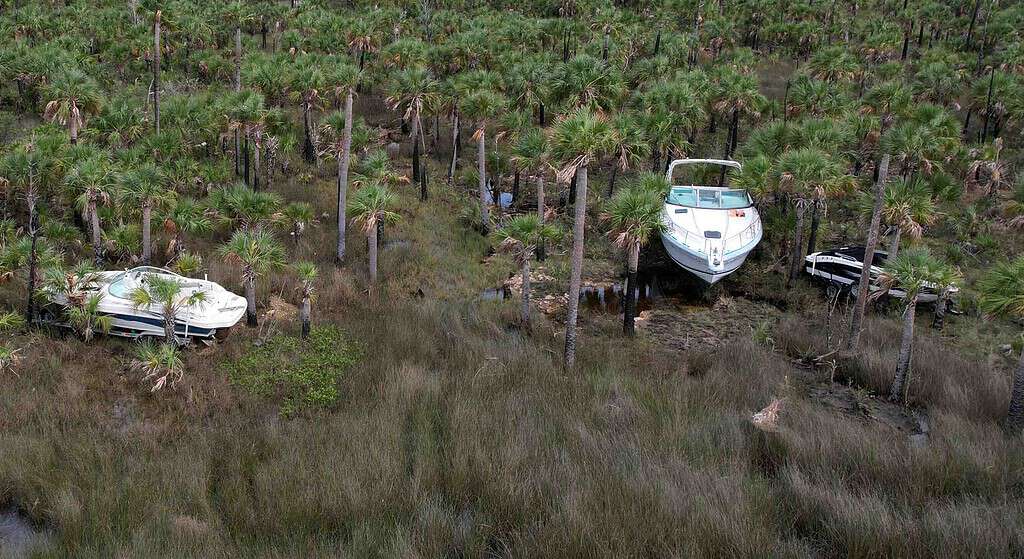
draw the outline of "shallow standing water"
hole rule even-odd
[[[0,508],[0,557],[14,559],[28,558],[33,550],[45,545],[48,539],[45,533],[36,529],[25,515],[13,507]]]

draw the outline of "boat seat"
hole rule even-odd
[[[705,238],[712,239],[721,239],[722,237],[721,232],[717,231],[705,231],[704,234]]]

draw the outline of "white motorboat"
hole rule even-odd
[[[223,335],[240,320],[246,310],[246,300],[214,282],[184,277],[162,268],[144,266],[121,271],[96,272],[77,282],[78,292],[72,295],[56,291],[48,293],[49,303],[43,308],[42,321],[61,326],[68,326],[63,310],[76,298],[83,299],[99,295],[98,313],[111,317],[112,323],[110,334],[134,338],[165,335],[162,307],[159,303],[137,308],[130,298],[131,291],[144,286],[155,276],[174,280],[182,285],[178,303],[187,300],[196,292],[203,292],[202,301],[191,305],[181,304],[176,314],[175,331],[179,338],[210,338],[216,335]]]
[[[724,186],[677,185],[672,175],[678,166],[713,165],[724,167],[723,176],[728,169],[742,169],[739,162],[728,160],[702,159],[682,159],[671,162],[666,175],[670,188],[665,200],[663,216],[667,226],[660,236],[669,256],[680,266],[710,284],[717,282],[737,269],[763,237],[760,217],[747,190]]]
[[[856,287],[862,274],[865,248],[857,246],[847,247],[817,252],[805,256],[805,271],[815,278],[831,284],[843,291],[848,291],[856,295]],[[869,291],[873,293],[882,289],[879,278],[883,271],[889,254],[884,251],[874,251],[870,272]],[[931,303],[937,301],[939,293],[935,284],[925,282],[918,294],[918,303]],[[906,291],[896,285],[889,288],[885,295],[899,299],[906,298]],[[959,290],[955,287],[951,287],[948,295],[955,295]]]

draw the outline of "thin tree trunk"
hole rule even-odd
[[[154,112],[155,132],[160,135],[160,112],[159,101],[160,83],[161,61],[161,11],[157,10],[155,17],[154,32],[154,85],[153,92]]]
[[[241,145],[239,133],[237,127],[234,131],[234,157],[235,175],[236,177],[241,174],[240,169],[240,159]]]
[[[253,156],[253,166],[252,187],[254,191],[259,191],[260,187],[260,182],[259,184],[261,158],[260,151],[260,145],[254,141],[252,150]]]
[[[517,167],[514,172],[513,179],[513,183],[511,195],[511,205],[515,208],[519,200],[520,181],[521,177],[520,175],[520,171]]]
[[[619,169],[619,164],[614,164],[611,175],[609,180],[608,195],[609,199],[614,193],[614,190],[617,176]]]
[[[428,173],[426,168],[422,168],[420,172],[420,200],[425,203],[428,199]]]
[[[420,133],[419,119],[418,115],[414,115],[412,121],[411,139],[413,144],[412,157],[412,179],[413,185],[419,181],[420,165],[420,152],[419,131]]]
[[[538,175],[537,180],[537,209],[538,219],[541,224],[544,224],[545,220],[545,181],[543,175]],[[546,257],[546,249],[544,241],[542,239],[537,248],[537,257],[538,261],[544,261]]]
[[[524,325],[528,330],[530,326],[530,269],[529,254],[523,254],[521,268],[522,284],[521,307],[521,318]]]
[[[565,338],[564,365],[567,370],[574,369],[576,358],[576,341],[577,335],[576,328],[578,317],[579,297],[581,288],[582,274],[588,176],[588,170],[585,164],[578,168],[576,173],[577,181],[573,231],[573,241],[571,257],[571,268]]]
[[[794,232],[793,243],[790,260],[789,274],[786,284],[787,288],[790,287],[799,274],[802,265],[803,255],[803,237],[805,217],[805,204],[798,201],[795,208],[797,220]]]
[[[637,301],[637,272],[640,247],[639,242],[634,242],[628,247],[627,258],[627,277],[625,295],[623,333],[628,336],[633,336],[635,333],[635,320]]]
[[[821,215],[819,204],[817,201],[812,208],[812,216],[807,251],[808,254],[814,253],[816,245]]]
[[[847,350],[856,350],[859,344],[859,340],[869,292],[870,276],[870,270],[874,257],[874,253],[878,243],[885,184],[887,178],[890,159],[889,153],[882,156],[879,168],[879,177],[874,186],[872,215],[867,236],[864,258],[862,265],[862,273],[858,283],[856,299],[851,319],[850,330],[846,346]]]
[[[248,131],[245,132],[243,143],[243,158],[244,162],[243,166],[244,172],[244,181],[247,186],[251,186],[250,173],[250,160],[249,137]]]
[[[336,250],[336,263],[341,266],[344,262],[346,247],[346,225],[345,214],[347,199],[348,176],[351,154],[353,106],[353,91],[349,87],[345,103],[345,124],[343,132],[342,155],[338,162],[337,193],[337,218],[338,234]]]
[[[103,251],[101,231],[98,215],[96,198],[90,197],[88,204],[88,208],[91,230],[91,240],[94,252],[94,263],[96,268],[100,268],[103,263]]]
[[[900,349],[896,371],[889,397],[892,402],[905,402],[904,395],[907,389],[910,374],[913,348],[914,324],[916,310],[917,296],[916,293],[908,302],[903,314],[903,325]]]
[[[481,208],[481,225],[482,231],[485,235],[489,233],[490,224],[489,211],[487,199],[486,160],[485,133],[485,129],[481,126],[477,133],[477,143],[478,151],[477,155],[478,171],[478,183]]]
[[[141,258],[142,264],[147,265],[150,263],[152,250],[151,241],[151,222],[152,208],[150,204],[146,203],[142,207],[142,253]]]
[[[369,277],[372,284],[376,284],[378,273],[377,269],[378,265],[378,227],[367,227],[368,243]]]
[[[175,323],[176,321],[173,312],[165,312],[163,317],[165,336],[165,343],[169,345],[175,345]]]
[[[240,26],[236,26],[235,35],[235,47],[234,60],[235,64],[234,75],[234,92],[241,92],[241,68],[242,46],[242,38]]]
[[[71,145],[76,145],[78,142],[78,119],[73,115],[68,119],[69,135],[69,140]]]
[[[303,121],[304,137],[303,154],[307,163],[314,163],[314,149],[311,138],[310,121],[309,113],[310,109],[308,99],[303,101]]]
[[[449,186],[452,183],[455,171],[458,154],[460,130],[460,120],[458,112],[456,110],[454,117],[452,139],[452,156],[447,179],[448,179]]]
[[[247,326],[252,327],[258,326],[258,320],[256,308],[256,288],[254,279],[246,279],[244,283],[245,298],[247,302],[246,319]]]
[[[35,294],[37,281],[37,270],[38,258],[37,245],[39,233],[38,218],[36,214],[36,196],[34,186],[30,186],[27,198],[29,213],[29,232],[31,239],[28,268],[27,304],[26,307],[26,323],[30,325],[35,321],[36,313]],[[30,174],[29,182],[32,183],[33,179]]]
[[[1021,357],[1014,374],[1011,395],[1006,422],[1007,430],[1014,434],[1020,433],[1024,425],[1024,350],[1022,350]]]
[[[301,338],[306,340],[309,336],[310,330],[310,325],[311,303],[309,295],[304,295],[300,309],[301,333]]]
[[[901,237],[902,229],[901,227],[897,226],[895,232],[891,241],[890,248],[888,256],[889,259],[894,259],[897,255],[899,250]]]

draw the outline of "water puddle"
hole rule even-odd
[[[512,198],[512,193],[502,192],[499,195],[499,199],[501,203],[501,209],[507,209],[511,207],[513,199]],[[494,205],[494,199],[493,194],[488,188],[488,192],[484,195],[488,205]]]
[[[638,271],[635,295],[637,302],[637,312],[647,311],[659,306],[667,305],[672,306],[702,304],[707,290],[707,286],[678,268],[658,266]],[[609,284],[583,286],[580,295],[580,302],[583,307],[593,311],[616,313],[623,313],[626,295],[625,278]]]
[[[511,297],[511,290],[506,286],[495,288],[489,288],[482,291],[480,295],[480,299],[486,301],[500,301],[512,298]]]
[[[28,558],[34,551],[46,546],[48,542],[48,535],[43,531],[36,529],[28,518],[16,508],[12,507],[0,508],[0,557],[15,559]]]

